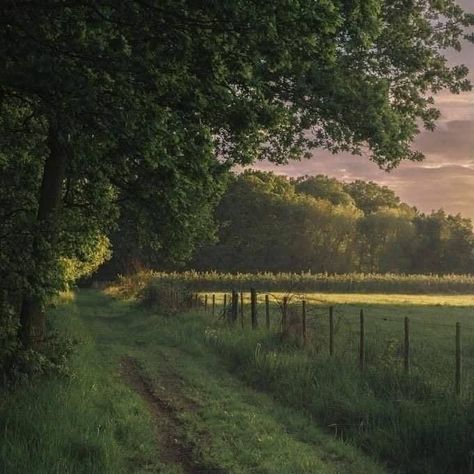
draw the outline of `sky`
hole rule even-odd
[[[388,173],[380,169],[366,158],[346,154],[332,155],[322,150],[315,150],[310,159],[279,166],[263,162],[254,167],[294,177],[306,174],[324,174],[345,181],[352,181],[356,179],[370,180],[388,186],[396,192],[402,200],[424,212],[442,208],[449,213],[459,213],[474,220],[474,90],[454,96],[446,91],[437,95],[436,102],[442,115],[434,132],[424,131],[415,140],[413,148],[423,152],[427,158],[422,162],[404,162],[396,169]],[[446,55],[452,64],[464,64],[470,68],[470,78],[474,86],[474,44],[467,43],[461,53],[451,52]],[[474,0],[458,0],[467,11],[474,12]]]

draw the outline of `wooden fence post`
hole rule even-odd
[[[405,316],[404,323],[404,370],[407,375],[410,371],[410,331],[409,318]]]
[[[333,308],[334,307],[330,306],[329,311],[329,350],[330,356],[334,356],[334,313]]]
[[[243,292],[240,292],[240,309],[241,325],[243,329],[244,327],[244,296]]]
[[[214,318],[215,314],[215,294],[212,294],[212,315]]]
[[[209,295],[205,294],[204,301],[204,309],[207,314],[208,306],[208,296]]]
[[[267,295],[265,295],[265,310],[266,322],[266,326],[267,330],[270,330],[270,319],[269,300],[269,296]]]
[[[364,313],[362,308],[360,311],[360,347],[359,358],[360,370],[364,372],[365,366],[365,328]]]
[[[456,396],[460,396],[462,392],[462,364],[461,341],[461,326],[458,321],[456,324],[456,360],[455,383],[455,388]]]
[[[257,295],[256,291],[253,287],[251,290],[251,313],[252,329],[256,329],[258,324],[257,317]]]
[[[304,300],[302,300],[302,338],[303,346],[306,346],[306,301]]]
[[[224,314],[224,318],[226,317],[227,301],[227,293],[224,293],[223,300]]]
[[[287,329],[287,313],[288,297],[284,296],[286,297],[283,297],[282,311],[282,318],[281,327],[282,333],[286,333]]]
[[[231,310],[231,317],[232,323],[235,323],[237,319],[238,315],[238,300],[239,296],[237,292],[234,290],[232,290]]]

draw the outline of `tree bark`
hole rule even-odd
[[[49,126],[47,143],[49,151],[44,164],[42,182],[39,195],[35,234],[33,238],[31,259],[32,263],[32,272],[41,271],[49,265],[54,263],[55,255],[54,249],[57,243],[59,230],[58,221],[58,215],[61,205],[63,184],[66,172],[67,152],[66,140],[57,123],[51,121]],[[34,282],[37,276],[33,273],[29,279],[31,284],[33,282],[31,294],[24,296],[21,309],[19,338],[25,348],[40,348],[45,337],[45,317],[43,301],[40,295],[36,293]],[[47,242],[50,250],[46,250],[42,242]]]

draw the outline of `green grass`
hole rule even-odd
[[[236,473],[379,473],[385,470],[352,446],[328,434],[297,407],[275,401],[273,397],[256,391],[231,374],[219,355],[209,345],[208,334],[213,331],[221,331],[220,324],[212,321],[201,313],[189,314],[166,318],[144,311],[132,302],[114,300],[96,291],[79,292],[74,301],[61,305],[51,313],[53,325],[66,332],[72,332],[82,341],[73,362],[76,376],[70,380],[58,379],[43,380],[4,396],[0,405],[0,470],[4,473],[89,473],[154,472],[173,473],[180,472],[179,467],[160,463],[161,451],[156,445],[152,422],[144,401],[125,384],[119,373],[120,360],[124,355],[136,359],[155,387],[176,411],[180,427],[174,435],[187,445],[201,465]]]
[[[0,472],[7,474],[33,473],[38,474],[97,473],[146,472],[157,467],[152,426],[142,400],[128,389],[119,378],[117,360],[114,354],[104,354],[94,340],[95,336],[81,318],[80,307],[76,301],[70,301],[51,312],[50,317],[55,327],[76,337],[81,341],[76,354],[72,361],[74,375],[71,379],[56,378],[38,381],[29,386],[21,388],[10,394],[2,394],[0,405]]]
[[[308,340],[306,350],[301,350],[300,325],[293,325],[293,340],[280,341],[281,293],[273,293],[270,298],[271,332],[262,328],[265,309],[260,294],[258,309],[260,330],[250,331],[248,295],[245,299],[243,330],[239,321],[234,329],[221,323],[222,328],[208,333],[208,341],[240,376],[250,384],[271,393],[281,402],[301,409],[375,457],[404,472],[469,472],[473,464],[472,446],[474,442],[473,388],[474,356],[474,309],[470,296],[358,295],[314,294],[292,295],[288,318],[300,320],[301,314],[300,297],[308,302]],[[461,322],[463,333],[463,394],[459,401],[454,395],[455,341],[455,324]],[[403,322],[405,315],[411,319],[411,375],[403,374]],[[362,376],[358,369],[359,345],[359,312],[362,307],[365,313],[367,370]],[[333,304],[336,323],[334,358],[328,356],[328,307]],[[218,315],[222,310],[222,294],[217,294]]]
[[[301,299],[307,301],[307,351],[321,358],[328,354],[329,346],[329,306],[334,307],[336,358],[356,368],[359,360],[360,309],[364,309],[365,325],[366,362],[369,367],[385,369],[390,372],[400,371],[403,365],[404,341],[404,320],[407,316],[410,321],[410,360],[412,374],[422,378],[427,385],[448,395],[454,394],[455,372],[455,334],[457,321],[461,324],[461,334],[463,366],[463,398],[474,398],[474,297],[467,295],[389,295],[300,293],[289,295],[288,318],[295,323],[292,329],[292,342],[301,346],[302,338],[301,315]],[[283,293],[272,293],[268,296],[272,334],[278,334],[281,326],[282,308]],[[212,296],[215,295],[215,317],[222,315],[224,293],[207,294],[208,311],[212,312]],[[259,325],[265,325],[265,296],[262,292],[258,297]],[[250,326],[250,295],[244,293],[244,326]],[[202,303],[207,295],[200,293]],[[241,321],[239,308],[239,326]]]
[[[300,297],[308,301],[308,338],[306,348],[300,348],[299,325],[293,325],[294,339],[281,340],[279,330],[281,292],[271,294],[271,331],[264,329],[264,302],[260,294],[258,331],[250,329],[248,296],[245,300],[243,329],[240,320],[233,328],[219,317],[223,294],[218,294],[215,315],[202,310],[164,317],[142,308],[132,300],[114,299],[96,291],[83,291],[73,300],[58,306],[51,314],[53,325],[64,332],[74,333],[82,341],[73,360],[75,378],[44,380],[4,396],[0,405],[0,471],[6,473],[100,473],[181,472],[179,466],[167,464],[155,440],[154,425],[145,402],[121,378],[119,368],[123,356],[133,357],[177,417],[176,438],[189,449],[198,465],[233,473],[376,473],[389,471],[412,473],[470,473],[474,463],[474,408],[472,375],[474,367],[473,308],[470,296],[323,294],[290,295],[289,318],[300,319]],[[453,395],[455,322],[461,321],[463,334],[464,391],[460,400]],[[367,369],[363,375],[357,368],[359,308],[365,308],[367,341]],[[410,317],[412,333],[412,373],[406,376],[402,369],[403,317]],[[328,356],[328,306],[336,306],[335,357]]]

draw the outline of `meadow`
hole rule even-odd
[[[364,312],[364,357],[365,367],[372,368],[382,367],[395,373],[404,371],[405,318],[409,319],[409,360],[411,376],[420,378],[434,390],[450,395],[455,392],[456,348],[456,323],[460,324],[461,334],[462,371],[462,398],[474,397],[474,295],[428,295],[338,294],[306,293],[292,294],[275,292],[268,294],[270,323],[269,333],[281,337],[283,298],[288,298],[287,311],[290,328],[286,342],[303,349],[313,356],[325,358],[330,352],[330,308],[333,308],[334,333],[333,338],[333,357],[359,369],[360,364],[360,310]],[[227,302],[231,302],[231,295],[224,293],[199,294],[201,305],[204,310],[204,299],[208,300],[207,311],[222,319],[224,312],[224,294]],[[243,299],[239,298],[239,305],[243,300],[243,308],[239,308],[237,327],[251,327],[250,302],[250,293],[243,293]],[[265,293],[257,295],[257,317],[260,326],[267,328],[266,316]],[[302,300],[306,302],[304,335],[302,320]],[[212,306],[213,297],[215,302],[214,312]]]
[[[218,353],[210,348],[206,336],[213,327],[220,328],[199,311],[184,312],[171,317],[146,310],[134,300],[114,299],[98,291],[84,290],[49,312],[52,326],[62,333],[75,333],[79,341],[72,361],[70,377],[36,380],[34,385],[19,386],[13,393],[4,393],[0,403],[0,474],[123,474],[211,472],[245,474],[251,472],[293,474],[315,473],[326,474],[383,474],[385,469],[354,447],[333,437],[315,423],[311,423],[300,410],[279,402],[269,395],[254,389],[230,372]],[[147,397],[134,389],[124,375],[124,361],[133,361],[148,386]]]
[[[257,309],[259,329],[251,330],[249,296],[244,297],[243,316],[239,310],[239,318],[233,326],[224,322],[223,300],[225,293],[217,293],[214,316],[220,323],[220,327],[207,335],[207,340],[242,377],[254,386],[270,392],[280,400],[305,411],[311,419],[316,419],[336,436],[354,443],[379,460],[387,462],[399,472],[471,472],[473,468],[473,422],[472,410],[474,399],[474,297],[465,295],[435,295],[301,294],[273,293],[269,295],[270,331],[266,326],[266,311],[263,294],[259,295]],[[288,338],[281,334],[282,298],[289,297],[287,318],[300,321],[302,317],[302,299],[306,301],[306,340],[303,348],[302,325],[294,322]],[[456,322],[461,324],[462,370],[461,394],[457,396],[455,391],[456,353]],[[404,321],[407,316],[410,322],[410,371],[406,373],[404,367]],[[364,309],[365,331],[365,368],[360,371],[360,309]],[[334,353],[329,355],[329,307],[333,307],[334,323]],[[207,318],[212,318],[212,296],[208,296]]]
[[[235,323],[229,322],[229,292],[192,290],[192,286],[155,280],[143,275],[124,279],[104,291],[81,290],[49,311],[51,324],[59,332],[76,334],[79,341],[68,378],[49,378],[17,389],[0,403],[0,473],[151,472],[177,473],[208,469],[216,472],[245,473],[249,472],[345,474],[376,473],[468,473],[474,471],[474,379],[474,297],[468,294],[338,293],[274,291],[257,293],[257,327],[252,329],[249,292],[245,290]],[[455,394],[455,326],[459,321],[462,332],[462,394]],[[124,374],[124,362],[131,360],[147,384],[146,396],[136,391]],[[410,372],[404,370],[404,318],[410,321]],[[365,332],[365,367],[360,369],[360,309],[364,310]],[[288,332],[281,334],[282,298],[287,298]],[[329,313],[332,306],[334,322],[334,352],[329,352]],[[302,338],[302,300],[306,300],[306,340]],[[157,416],[150,404],[150,396],[168,411]],[[267,328],[265,294],[269,302],[269,326]],[[165,439],[176,440],[173,444],[174,454]]]
[[[118,292],[125,296],[134,287],[138,296],[151,308],[158,304],[160,287],[166,294],[172,287],[196,293],[199,305],[191,311],[199,314],[207,345],[217,352],[230,370],[251,386],[268,393],[283,404],[299,410],[311,421],[315,421],[336,437],[360,448],[396,472],[442,473],[471,472],[474,468],[472,446],[474,442],[473,390],[474,348],[474,296],[450,289],[443,294],[439,290],[413,295],[403,280],[397,284],[398,292],[336,292],[337,285],[331,287],[332,292],[308,292],[284,289],[275,292],[277,275],[270,291],[258,291],[257,309],[258,327],[253,330],[251,325],[249,292],[240,279],[238,287],[234,275],[227,276],[227,281],[216,285],[211,280],[195,273],[179,277],[179,274],[141,275],[124,281]],[[462,372],[461,393],[456,395],[456,323],[461,327]],[[239,300],[238,317],[234,323],[229,322],[230,289],[244,289],[243,307]],[[410,319],[410,369],[407,373],[404,368],[405,317]],[[360,370],[360,309],[364,311],[365,331],[365,368]],[[288,298],[287,315],[292,330],[282,335],[282,300]],[[332,306],[334,321],[334,354],[329,353],[329,311]],[[303,298],[306,302],[306,340],[303,348],[301,320]],[[266,322],[265,294],[269,300],[270,330]],[[223,287],[228,291],[215,291]],[[224,296],[227,304],[224,310]]]

